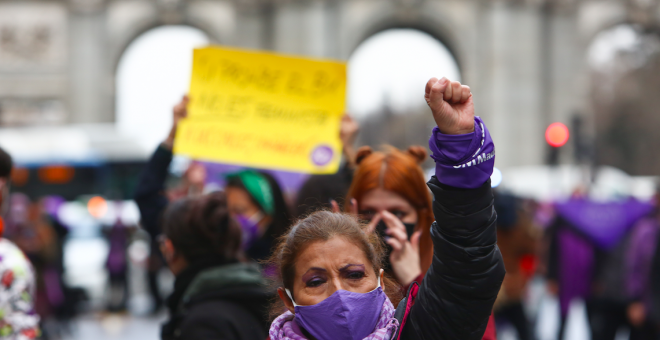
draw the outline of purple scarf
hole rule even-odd
[[[289,310],[275,319],[272,324],[269,332],[270,340],[307,340],[302,331],[293,320],[295,316]],[[362,340],[390,340],[395,334],[398,326],[398,322],[394,317],[395,310],[389,299],[385,299],[380,316],[374,331]]]

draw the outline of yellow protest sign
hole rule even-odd
[[[332,173],[337,171],[341,153],[339,134],[340,121],[345,108],[346,68],[344,63],[285,56],[272,53],[213,47],[208,47],[194,50],[188,117],[179,124],[174,151],[194,158],[253,167],[313,173]]]

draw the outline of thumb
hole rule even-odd
[[[432,88],[438,81],[438,79],[434,77],[432,77],[427,83],[425,89],[425,96],[427,99],[428,100],[430,96]]]
[[[422,231],[421,230],[413,233],[410,239],[410,242],[412,247],[415,252],[418,252],[421,238]]]

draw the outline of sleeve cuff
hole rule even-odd
[[[436,176],[440,183],[459,188],[472,189],[480,187],[490,178],[494,167],[495,155],[494,145],[488,131],[480,117],[475,117],[475,131],[469,134],[457,135],[450,135],[442,134],[436,126],[429,141],[429,146],[432,152],[431,157],[436,161]]]

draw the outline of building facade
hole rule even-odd
[[[77,123],[112,123],[115,115],[115,76],[120,58],[129,44],[144,32],[161,25],[189,25],[204,31],[214,43],[248,48],[273,50],[286,53],[347,60],[363,40],[387,28],[416,28],[434,36],[449,48],[458,62],[465,83],[474,90],[477,112],[488,124],[498,148],[497,161],[500,167],[541,164],[546,160],[546,145],[542,137],[546,126],[555,120],[569,124],[575,114],[584,116],[588,126],[593,126],[594,114],[589,101],[590,86],[586,52],[595,35],[608,28],[621,23],[652,25],[660,20],[660,6],[657,0],[271,0],[85,0],[17,1],[0,0],[0,126],[51,125]]]

